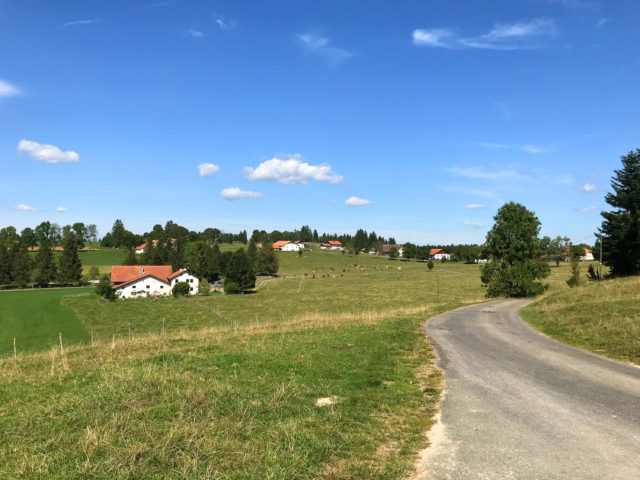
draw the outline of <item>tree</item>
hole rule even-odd
[[[29,247],[33,247],[37,244],[37,240],[36,236],[34,232],[31,228],[27,227],[27,228],[23,229],[20,236],[21,237],[21,241],[27,245]]]
[[[53,255],[53,247],[49,239],[44,239],[40,244],[38,251],[35,257],[35,263],[34,282],[41,286],[45,287],[56,278],[57,270]]]
[[[190,285],[186,282],[178,282],[173,286],[172,291],[172,295],[175,297],[180,297],[189,295],[190,289]]]
[[[362,229],[358,229],[353,239],[353,247],[356,255],[360,253],[362,249],[366,249],[368,245],[368,237],[366,232]]]
[[[96,225],[94,224],[87,224],[86,229],[87,239],[91,242],[96,242],[98,237],[98,230]]]
[[[251,265],[253,266],[255,271],[257,271],[258,254],[258,249],[253,239],[251,239],[248,243],[246,249],[247,256]]]
[[[29,284],[31,280],[31,274],[32,262],[25,244],[17,243],[13,245],[12,250],[13,263],[12,278],[14,282],[18,287],[23,288]]]
[[[84,247],[84,243],[87,239],[87,230],[85,225],[81,222],[77,222],[72,225],[73,231],[78,241],[79,248]]]
[[[547,263],[541,260],[541,245],[538,236],[540,225],[538,218],[523,206],[513,202],[508,202],[501,207],[494,218],[495,223],[486,238],[486,248],[493,257],[493,261],[481,266],[481,280],[488,288],[487,293],[489,297],[505,296],[512,297],[529,297],[541,293],[546,288],[539,280],[548,277],[550,269]]]
[[[199,280],[198,289],[198,293],[201,295],[205,295],[209,293],[210,291],[210,285],[206,278],[202,277]]]
[[[410,259],[417,258],[418,254],[418,248],[415,244],[409,243],[405,243],[403,246],[403,258],[408,259]]]
[[[138,261],[135,252],[132,248],[128,248],[130,249],[127,249],[127,253],[124,260],[123,259],[122,265],[137,265]]]
[[[610,276],[620,276],[635,275],[640,274],[640,148],[621,157],[622,169],[613,171],[615,174],[611,181],[613,192],[606,195],[605,200],[614,210],[600,213],[604,219],[601,227],[602,241],[603,263],[610,267]]]
[[[226,268],[225,283],[228,281],[237,283],[240,289],[243,290],[249,289],[254,287],[256,278],[252,265],[250,265],[248,258],[244,249],[239,249],[234,252],[229,261]]]
[[[124,238],[125,230],[123,223],[120,219],[116,219],[113,225],[111,233],[111,242],[113,247],[118,248],[122,246]]]
[[[17,233],[16,228],[12,226],[8,226],[0,229],[0,239],[8,243],[15,243],[21,240]]]
[[[67,284],[79,284],[82,280],[82,266],[78,254],[78,240],[72,233],[63,240],[63,247],[64,249],[60,258],[58,268],[58,278],[60,283]]]
[[[428,270],[430,271],[434,268],[434,264],[433,260],[429,259],[427,263]]]
[[[176,271],[185,266],[184,245],[184,237],[178,237],[175,242],[167,244],[167,261],[171,264],[174,271]]]
[[[566,281],[569,287],[573,288],[579,286],[581,282],[579,257],[573,256],[571,258],[571,264],[572,274],[570,278]]]
[[[545,245],[547,248],[545,252],[548,257],[555,262],[557,267],[559,266],[560,262],[567,258],[569,255],[569,248],[571,243],[569,237],[564,237],[558,236],[554,239],[547,242],[548,237],[541,239],[541,247],[542,249]]]
[[[271,243],[265,243],[258,253],[256,265],[256,273],[260,275],[276,275],[279,268],[279,262]]]
[[[398,258],[399,254],[398,249],[394,246],[389,249],[389,255],[390,259],[394,259]]]
[[[101,277],[97,286],[95,290],[96,294],[107,300],[112,301],[116,299],[116,295],[111,283],[109,276],[106,274]]]
[[[10,284],[12,280],[13,268],[13,260],[12,251],[8,243],[4,241],[0,240],[0,285]]]

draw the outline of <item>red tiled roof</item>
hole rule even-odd
[[[273,248],[276,249],[280,248],[285,245],[291,243],[291,242],[286,240],[282,240],[273,243]]]
[[[111,274],[111,281],[114,283],[128,282],[137,278],[140,278],[149,274],[161,279],[167,279],[172,273],[172,267],[162,265],[140,266],[142,265],[128,266],[117,265],[112,267]]]
[[[591,250],[586,248],[583,250],[585,250],[585,254],[591,253]]]
[[[118,288],[123,287],[130,284],[131,283],[148,277],[152,277],[156,279],[165,283],[169,283],[167,279],[166,278],[162,278],[153,274],[149,273],[146,273],[141,276],[135,277],[116,286],[114,288]]]
[[[432,248],[430,251],[430,255],[432,256],[438,253],[449,254],[444,249],[436,248]]]
[[[335,241],[329,240],[328,243],[332,245],[340,245],[341,247],[342,243],[339,241]]]
[[[173,273],[167,277],[167,280],[170,280],[175,277],[181,274],[182,273],[187,271],[187,270],[183,268]]]

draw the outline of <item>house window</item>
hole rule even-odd
[[[150,285],[146,285],[146,288],[149,289],[150,287]]]
[[[164,285],[161,285],[160,288],[163,289],[164,287]]]
[[[134,285],[130,288],[135,289],[136,289],[136,285]]]
[[[193,291],[193,287],[190,287],[190,291]]]

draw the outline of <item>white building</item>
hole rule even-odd
[[[191,274],[185,269],[181,269],[171,274],[171,266],[113,266],[111,277],[116,295],[120,298],[133,298],[153,296],[166,296],[171,295],[173,286],[179,282],[184,282],[188,284],[190,289],[189,292],[192,296],[198,292],[199,279]]]
[[[147,243],[143,243],[135,248],[135,252],[136,254],[140,254],[144,253],[147,245]],[[155,246],[158,244],[158,240],[152,240],[152,245]],[[170,241],[175,244],[177,240],[176,238],[171,238]]]
[[[344,250],[344,248],[341,242],[339,241],[334,241],[330,240],[326,242],[321,244],[320,248],[323,250]]]
[[[594,259],[594,257],[592,251],[589,249],[585,248],[585,255],[581,257],[580,258],[581,261],[593,261]]]
[[[450,260],[451,256],[449,253],[442,249],[435,248],[430,250],[430,258],[434,260]]]

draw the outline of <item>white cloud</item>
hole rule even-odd
[[[220,170],[218,166],[214,164],[208,163],[203,163],[199,165],[198,164],[199,175],[206,178],[211,177]]]
[[[224,189],[220,192],[221,196],[228,200],[232,200],[247,199],[262,197],[262,193],[253,191],[244,191],[236,187],[233,187]]]
[[[606,17],[602,18],[596,23],[596,28],[600,28],[604,26],[606,24],[610,22],[610,19]]]
[[[214,21],[218,26],[221,30],[229,31],[233,30],[237,27],[238,23],[235,19],[231,18],[226,18],[224,14],[220,14],[212,11],[212,14]]]
[[[552,149],[548,147],[541,146],[530,144],[526,144],[521,147],[522,150],[529,153],[535,154],[544,153],[548,153],[552,151]]]
[[[23,204],[19,204],[15,207],[17,210],[24,211],[35,211],[40,210],[37,208],[28,206],[28,205]]]
[[[471,209],[482,209],[486,208],[486,205],[484,204],[468,204],[467,203],[466,208]]]
[[[371,204],[372,202],[366,199],[357,197],[353,196],[345,200],[345,205],[350,206],[359,206]]]
[[[190,29],[185,30],[185,34],[192,37],[197,38],[201,38],[204,36],[203,32],[192,28],[188,28]]]
[[[596,191],[597,188],[596,187],[594,184],[586,183],[584,186],[580,187],[580,191],[587,193],[590,193]]]
[[[58,206],[56,209],[57,212],[67,212],[68,210],[68,209],[62,206]]]
[[[453,32],[451,30],[444,28],[440,28],[436,29],[427,30],[423,29],[416,29],[413,31],[412,38],[414,44],[420,46],[425,46],[447,48],[452,48],[452,46],[448,40],[453,36]]]
[[[79,155],[74,151],[61,151],[57,146],[46,144],[41,144],[33,141],[21,139],[17,147],[18,152],[27,154],[39,162],[50,163],[68,163],[79,162]]]
[[[483,226],[484,225],[480,222],[471,221],[465,220],[463,223],[464,225],[469,226],[473,228],[482,228]]]
[[[246,178],[252,181],[263,180],[271,180],[285,184],[307,184],[309,180],[324,181],[334,184],[341,182],[344,177],[333,172],[329,164],[311,165],[303,161],[299,154],[293,154],[291,155],[277,155],[273,158],[262,163],[255,168],[249,167],[244,167],[243,172]]]
[[[507,149],[510,147],[508,146],[503,144],[488,142],[478,142],[478,145],[484,147],[484,148],[495,149]]]
[[[579,208],[578,207],[578,211],[581,213],[590,213],[596,210],[596,207],[594,206],[587,206],[589,207]]]
[[[330,39],[318,35],[314,33],[306,33],[295,36],[305,50],[315,55],[323,57],[332,63],[337,65],[345,61],[353,56],[354,54],[344,49],[332,46]]]
[[[85,25],[95,23],[101,21],[99,20],[101,19],[98,18],[94,19],[90,19],[80,20],[68,22],[62,25],[60,28],[66,28],[72,26],[81,25]]]
[[[447,170],[457,176],[475,179],[500,180],[501,179],[523,179],[526,178],[512,170],[502,169],[486,170],[482,167],[470,167],[466,168],[456,167],[452,167]]]
[[[531,20],[527,22],[521,22],[506,24],[495,24],[491,30],[483,35],[472,37],[458,37],[452,30],[444,28],[428,29],[417,29],[413,31],[412,38],[414,44],[420,46],[426,46],[444,48],[469,48],[499,50],[513,50],[537,48],[541,45],[536,43],[539,39],[552,37],[558,34],[554,20],[542,18]]]
[[[0,80],[0,97],[10,97],[19,95],[21,92],[18,88],[8,82],[1,79]]]

